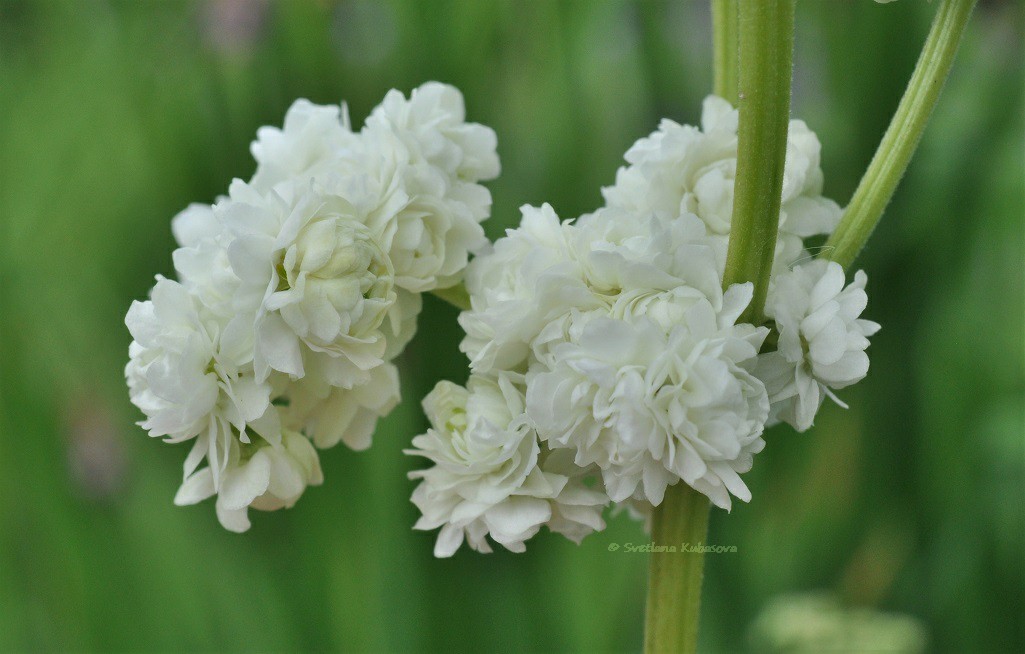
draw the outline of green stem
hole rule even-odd
[[[761,322],[776,243],[788,130],[794,30],[794,0],[739,0],[739,107],[738,152],[733,211],[724,278],[724,288],[736,283],[753,282],[755,295],[739,322]]]
[[[738,17],[737,0],[711,0],[711,7],[713,26],[714,93],[736,106],[738,99]]]
[[[704,553],[678,551],[674,552],[654,552],[650,554],[645,635],[645,652],[649,654],[665,652],[689,654],[696,652],[704,561]],[[710,506],[707,497],[681,481],[668,488],[662,504],[655,508],[652,517],[652,540],[657,545],[672,545],[679,551],[684,544],[696,545],[703,544],[706,538]]]
[[[470,299],[467,291],[464,285],[460,283],[454,286],[443,289],[434,289],[431,293],[436,296],[461,310],[467,310],[471,308]]]
[[[934,19],[924,46],[904,95],[884,136],[869,166],[859,184],[835,232],[827,242],[823,256],[839,263],[846,268],[854,261],[878,223],[913,155],[950,70],[964,30],[977,0],[943,0]]]
[[[752,322],[762,311],[775,248],[787,140],[795,0],[713,0],[716,93],[739,104],[738,161],[736,187],[724,285],[753,281],[756,296],[742,321]],[[645,652],[696,652],[704,558],[701,552],[651,553],[645,632]],[[698,544],[706,539],[710,505],[706,497],[682,482],[668,489],[663,502],[652,511],[652,537],[656,545]],[[732,29],[731,12],[738,8],[736,29]],[[730,79],[740,80],[736,87]]]

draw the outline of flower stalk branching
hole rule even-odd
[[[870,164],[855,191],[839,225],[827,242],[822,256],[838,263],[846,269],[851,265],[865,245],[891,199],[915,151],[950,70],[963,33],[977,0],[942,0],[907,88]]]

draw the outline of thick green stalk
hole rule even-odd
[[[761,322],[776,243],[788,130],[794,30],[794,0],[739,0],[739,103],[738,154],[732,219],[723,287],[736,283],[753,282],[755,295],[740,321],[756,323]]]
[[[870,164],[859,184],[836,230],[827,243],[822,256],[837,262],[846,268],[854,261],[878,223],[913,155],[950,70],[964,30],[977,0],[943,0],[938,9],[923,49],[904,95]]]
[[[728,56],[734,49],[722,41],[730,39],[729,0],[712,0],[715,20],[716,92],[734,102],[738,97],[740,114],[737,179],[724,285],[753,281],[756,294],[745,320],[753,322],[762,310],[775,248],[787,137],[794,21],[794,0],[738,0],[737,58]],[[645,652],[696,652],[704,555],[691,552],[653,552],[650,561],[645,632]],[[682,482],[668,489],[663,502],[653,510],[652,535],[655,545],[699,544],[706,539],[710,505],[706,497]],[[739,56],[739,90],[734,98],[729,95],[730,73],[720,68],[737,61]]]
[[[754,283],[754,297],[742,321],[753,322],[762,316],[776,242],[790,106],[790,69],[793,52],[793,0],[738,0],[739,118],[737,177],[724,287],[741,282]],[[645,623],[645,652],[697,652],[698,625],[701,608],[701,580],[705,570],[703,553],[652,553],[648,579],[648,608]],[[670,487],[652,515],[652,538],[657,545],[676,545],[703,543],[708,530],[709,499],[682,482]],[[729,0],[712,0],[712,11],[715,21],[715,90],[729,99],[730,73],[720,68],[730,65],[732,46],[722,42],[730,38]]]
[[[461,310],[467,310],[471,308],[469,296],[467,291],[464,285],[461,283],[454,286],[443,289],[434,289],[431,293],[452,305]]]
[[[714,93],[736,106],[738,99],[738,15],[737,0],[711,0],[711,8],[713,23],[713,61]]]
[[[679,551],[687,544],[694,546],[705,543],[710,507],[708,498],[681,481],[668,488],[662,504],[654,509],[652,521],[652,540],[657,545],[675,546],[677,552],[654,552],[650,554],[645,635],[645,653],[691,653],[696,652],[704,561],[704,553]]]

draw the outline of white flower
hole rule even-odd
[[[228,324],[209,311],[182,286],[174,281],[159,278],[148,302],[134,302],[125,320],[133,336],[126,373],[132,401],[148,418],[140,424],[154,437],[164,436],[169,443],[195,439],[184,465],[184,488],[194,490],[201,481],[207,495],[226,489],[227,499],[238,497],[232,491],[240,481],[240,453],[262,448],[274,453],[282,448],[282,434],[278,413],[271,404],[270,384],[256,382],[251,364],[252,344],[244,325],[236,320]],[[249,504],[253,497],[237,507],[232,499],[226,506],[233,511]],[[205,458],[209,463],[200,473],[195,472]],[[282,500],[292,501],[281,491],[276,491]],[[231,529],[242,524],[235,520]],[[221,517],[227,527],[230,519]]]
[[[549,204],[539,208],[523,206],[523,224],[496,242],[493,251],[474,260],[468,269],[467,282],[472,308],[459,317],[467,335],[460,348],[469,355],[474,372],[502,369],[525,370],[529,350],[545,343],[549,335],[571,311],[612,310],[613,305],[651,304],[650,297],[662,293],[678,296],[684,304],[673,309],[663,301],[652,307],[652,315],[659,314],[659,320],[667,325],[679,317],[689,298],[721,295],[721,282],[702,222],[689,213],[669,222],[606,208],[575,223],[561,223]]]
[[[315,366],[331,385],[349,388],[368,379],[368,371],[384,362],[390,337],[404,344],[411,334],[394,331],[416,327],[400,310],[419,311],[419,298],[397,302],[391,261],[366,223],[368,214],[377,208],[375,199],[355,179],[345,193],[327,192],[318,183],[278,188],[262,196],[240,183],[232,185],[232,200],[218,215],[234,237],[227,249],[231,267],[241,281],[236,297],[236,310],[253,315],[255,335],[254,365],[258,379],[266,379],[272,369],[298,378],[305,376],[307,366]]]
[[[270,413],[270,386],[254,379],[251,364],[251,342],[243,325],[236,321],[228,323],[212,313],[179,283],[159,277],[148,302],[133,302],[125,321],[134,339],[130,347],[130,359],[125,371],[132,401],[147,417],[140,425],[154,437],[164,437],[170,442],[180,442],[201,435],[216,434],[209,444],[212,463],[227,450],[222,440],[231,438],[231,427],[238,431],[241,439],[248,441],[247,427]],[[271,429],[261,432],[265,437],[276,441],[272,418],[268,418]]]
[[[584,282],[591,292],[606,298],[609,303],[621,303],[638,293],[643,296],[665,292],[688,291],[692,297],[721,297],[721,278],[716,269],[714,242],[707,236],[705,227],[694,214],[685,213],[668,222],[615,209],[605,208],[582,218],[569,228],[572,256],[579,263]]]
[[[681,479],[709,495],[719,505],[729,507],[729,491],[747,500],[749,493],[737,474],[750,468],[752,455],[763,446],[760,436],[769,408],[763,385],[744,368],[752,363],[767,329],[733,324],[751,298],[751,285],[737,286],[723,295],[714,252],[702,220],[687,212],[671,220],[640,216],[620,209],[603,209],[574,223],[561,223],[548,205],[538,209],[525,207],[523,225],[495,243],[494,251],[472,262],[467,279],[472,308],[459,318],[468,335],[463,344],[475,373],[507,369],[526,373],[527,416],[543,442],[553,449],[574,449],[576,467],[598,466],[611,499],[619,502],[637,494],[658,505],[666,487]]]
[[[234,296],[240,281],[231,267],[227,252],[230,236],[217,217],[217,209],[212,205],[192,204],[172,219],[172,230],[180,247],[171,254],[181,284],[215,314],[229,319],[235,315]]]
[[[460,283],[470,256],[488,243],[480,224],[490,213],[491,195],[479,182],[497,176],[500,168],[492,129],[466,121],[462,95],[454,87],[428,82],[406,97],[392,90],[359,132],[352,132],[346,106],[322,106],[300,99],[289,108],[282,127],[262,127],[250,148],[258,166],[248,184],[237,179],[214,205],[192,204],[175,217],[171,227],[179,247],[172,255],[180,283],[159,279],[151,302],[135,303],[125,319],[134,337],[126,373],[132,401],[147,415],[142,424],[151,434],[172,441],[195,440],[185,463],[185,481],[175,501],[188,504],[217,493],[217,513],[227,529],[248,529],[247,507],[270,509],[291,505],[307,485],[321,482],[315,446],[328,448],[342,441],[355,450],[369,448],[375,426],[399,401],[398,370],[391,362],[414,336],[423,292]],[[568,474],[538,472],[532,477],[556,485],[543,491],[549,501],[566,501],[553,527],[574,536],[601,522],[586,509],[594,499],[575,470],[572,485]],[[513,543],[516,534],[497,531],[499,541]]]
[[[338,165],[347,150],[357,146],[358,136],[352,132],[346,106],[333,105],[323,106],[314,104],[304,99],[298,99],[287,111],[282,129],[266,125],[257,130],[257,140],[251,144],[251,151],[259,166],[251,181],[253,187],[265,192],[282,182],[306,182]]]
[[[223,527],[234,532],[244,532],[250,528],[248,508],[270,511],[293,506],[308,486],[322,484],[323,478],[316,451],[308,439],[300,433],[287,429],[282,432],[282,441],[276,446],[263,441],[252,444],[232,443],[226,467],[218,479],[211,467],[202,468],[186,478],[175,497],[175,504],[182,506],[198,503],[217,493],[216,508],[217,516]]]
[[[403,175],[401,186],[409,199],[402,208],[390,215],[387,222],[373,226],[381,235],[381,241],[394,261],[396,285],[411,292],[425,292],[439,288],[448,288],[460,282],[471,255],[486,245],[487,240],[480,222],[490,215],[490,196],[480,202],[480,208],[476,211],[465,202],[445,194],[446,182],[439,178],[437,171],[430,168],[415,169],[408,166],[395,173]],[[484,187],[473,185],[475,189],[488,193]]]
[[[574,538],[603,525],[599,514],[605,498],[564,474],[546,471],[538,466],[541,449],[523,414],[523,396],[510,375],[493,378],[471,376],[466,389],[443,380],[424,400],[424,408],[432,426],[427,433],[413,438],[413,448],[406,453],[424,457],[435,463],[431,468],[410,473],[410,478],[422,480],[411,498],[423,514],[415,529],[440,529],[434,555],[450,557],[465,540],[476,551],[491,552],[487,537],[513,551],[524,551],[524,543],[545,524]]]
[[[558,494],[550,503],[552,515],[546,525],[549,530],[562,535],[579,545],[583,538],[593,533],[605,529],[605,524],[601,514],[611,501],[601,484],[588,482],[600,482],[600,472],[596,466],[582,467],[575,464],[573,453],[568,449],[553,450],[542,443],[538,466],[550,478],[564,477],[567,481]]]
[[[493,130],[483,125],[465,122],[465,108],[462,95],[454,86],[428,81],[412,92],[408,100],[397,90],[389,91],[380,105],[372,111],[366,122],[367,129],[385,128],[400,136],[410,151],[412,157],[421,158],[450,176],[462,180],[473,182],[496,178],[500,171],[499,159],[495,153],[497,138]]]
[[[392,90],[368,118],[361,134],[363,145],[361,157],[371,174],[385,187],[393,185],[403,189],[409,199],[407,205],[395,213],[388,223],[376,226],[394,262],[397,286],[416,292],[449,287],[459,282],[470,254],[487,244],[480,222],[490,215],[491,197],[489,191],[476,182],[497,177],[500,162],[495,151],[497,140],[493,130],[482,125],[466,122],[462,95],[453,87],[431,81],[414,90],[408,100],[398,91]]]
[[[569,290],[571,284],[560,284],[565,278],[580,277],[579,267],[572,261],[567,231],[549,204],[539,207],[522,206],[522,221],[519,228],[506,231],[507,235],[496,242],[490,252],[482,253],[468,267],[465,281],[473,309],[460,315],[459,322],[467,334],[459,348],[470,357],[472,369],[477,372],[486,372],[493,369],[513,370],[525,361],[529,344],[546,323],[569,310],[563,302],[554,296],[552,306],[543,306],[538,298],[540,287]]]
[[[223,234],[223,230],[214,213],[214,208],[210,205],[198,203],[193,203],[173,217],[171,225],[172,232],[178,245],[182,247],[194,247],[207,240],[216,239]]]
[[[490,215],[491,197],[488,190],[476,182],[496,177],[499,171],[495,134],[489,127],[466,122],[462,96],[456,88],[431,81],[414,90],[408,99],[393,89],[369,117],[360,133],[352,133],[345,107],[315,105],[301,99],[288,112],[283,129],[262,127],[251,149],[260,164],[250,184],[256,190],[264,194],[283,184],[305,184],[311,181],[330,186],[339,180],[348,185],[353,177],[371,181],[379,210],[368,213],[367,223],[392,260],[396,286],[416,293],[458,284],[470,254],[487,243],[480,222]]]
[[[656,132],[637,141],[626,154],[628,165],[618,171],[615,184],[602,190],[608,204],[641,215],[654,214],[664,219],[672,220],[684,213],[694,213],[706,223],[710,234],[718,236],[717,258],[720,270],[724,265],[732,214],[737,151],[737,111],[721,98],[710,96],[704,100],[701,129],[664,119]],[[777,249],[776,266],[785,268],[804,255],[801,239],[808,236],[831,233],[840,219],[841,210],[836,203],[821,196],[822,176],[820,165],[820,142],[802,120],[791,120],[789,128]]]
[[[367,381],[350,389],[332,387],[315,375],[309,375],[295,382],[286,382],[284,394],[288,404],[284,417],[285,424],[308,435],[319,448],[329,448],[341,441],[354,450],[364,450],[370,447],[373,435],[378,419],[387,415],[398,404],[400,397],[398,370],[394,365],[387,363],[371,370]]]
[[[590,313],[572,317],[565,341],[550,346],[550,356],[532,367],[527,377],[526,412],[541,439],[553,448],[571,448],[577,465],[595,465],[601,468],[608,495],[614,502],[643,497],[656,506],[661,503],[666,488],[681,479],[727,510],[731,507],[730,493],[747,502],[751,495],[738,474],[750,470],[754,455],[765,445],[760,436],[770,408],[763,384],[743,367],[753,360],[768,330],[733,323],[750,300],[751,285],[733,285],[725,295],[718,313],[709,299],[694,299],[682,313],[681,322],[668,331],[642,314],[627,321]]]
[[[843,388],[862,380],[868,372],[869,360],[865,351],[869,344],[868,337],[878,331],[879,324],[859,318],[867,304],[867,296],[864,290],[867,278],[863,271],[857,272],[852,283],[844,287],[845,277],[840,264],[816,259],[775,277],[766,304],[766,315],[775,320],[779,336],[777,350],[760,356],[756,372],[764,381],[769,391],[773,414],[802,431],[811,426],[820,405],[827,395],[839,404],[846,407],[830,390]]]

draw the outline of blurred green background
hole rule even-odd
[[[208,201],[254,169],[247,147],[260,124],[279,124],[293,98],[348,102],[357,125],[392,86],[406,91],[430,78],[454,83],[466,94],[469,118],[495,127],[503,163],[488,231],[493,238],[518,221],[518,205],[550,201],[564,218],[594,209],[628,146],[665,116],[693,123],[711,86],[709,12],[706,1],[241,2],[0,1],[0,651],[433,650],[437,651],[636,650],[640,647],[646,555],[607,551],[609,543],[647,542],[640,525],[621,515],[579,547],[546,533],[529,542],[526,555],[459,553],[450,561],[431,558],[434,533],[415,532],[407,470],[423,464],[399,452],[425,426],[417,403],[438,378],[466,379],[454,309],[428,297],[417,338],[402,359],[405,402],[379,427],[374,448],[360,455],[339,447],[321,454],[327,480],[288,511],[254,515],[254,529],[241,537],[221,529],[211,506],[173,507],[185,451],[150,439],[137,427],[122,376],[129,336],[121,321],[132,299],[143,298],[157,273],[172,273],[169,218],[191,201]],[[915,161],[860,263],[869,273],[869,317],[884,326],[871,345],[872,369],[865,383],[841,393],[852,409],[827,408],[807,435],[774,428],[748,479],[754,501],[713,515],[709,542],[736,545],[739,552],[708,556],[701,647],[709,651],[771,650],[750,625],[779,595],[822,591],[844,605],[912,616],[935,651],[1025,650],[1025,392],[1023,232],[1025,197],[1022,3],[982,2]],[[794,109],[821,136],[827,194],[845,204],[878,142],[914,64],[936,3],[823,0],[799,2]]]

